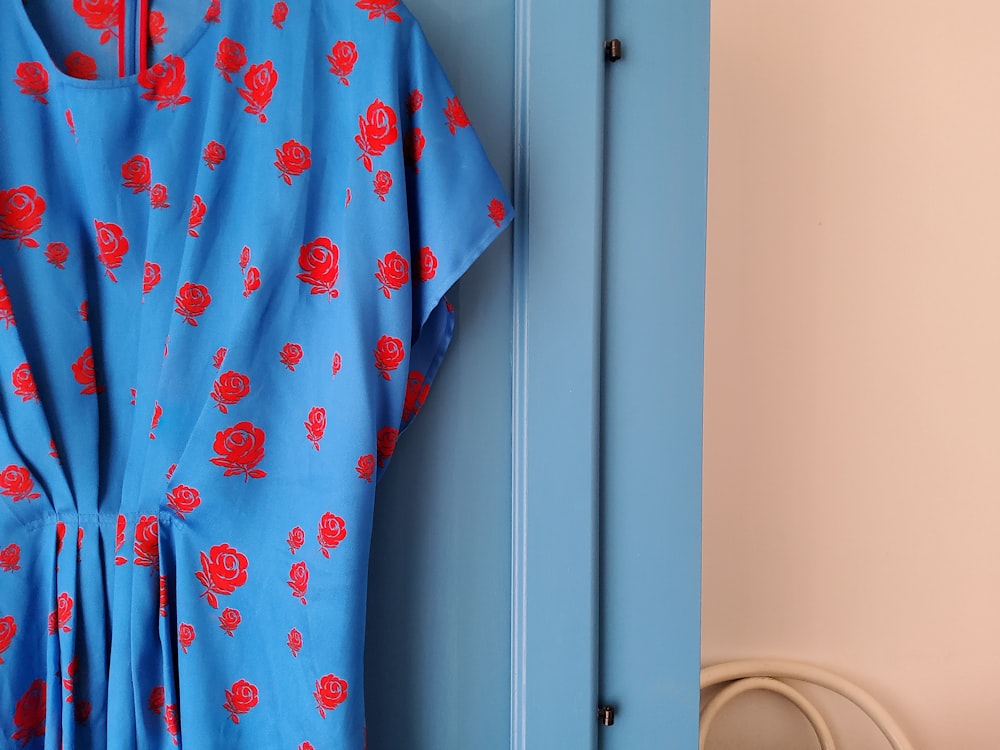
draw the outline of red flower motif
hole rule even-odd
[[[19,741],[22,747],[26,745],[36,738],[44,736],[46,719],[46,683],[44,679],[39,678],[34,680],[16,704],[14,712],[14,725],[19,728],[11,735],[11,739]]]
[[[95,219],[94,223],[97,241],[99,249],[98,256],[98,261],[105,266],[105,274],[115,283],[117,279],[113,271],[121,266],[124,255],[129,251],[129,241],[123,234],[121,227],[111,222],[103,222]]]
[[[69,128],[71,135],[76,136],[75,124],[74,123],[72,113],[70,109],[67,109],[64,114]]]
[[[64,67],[68,75],[77,79],[90,80],[94,80],[98,77],[96,60],[92,57],[78,50],[70,53],[65,59]]]
[[[12,306],[6,286],[0,277],[0,318],[4,323],[5,329],[8,329],[10,325],[16,325],[13,312]]]
[[[48,631],[50,635],[56,634],[60,630],[67,633],[72,631],[69,622],[72,618],[73,606],[73,600],[68,593],[64,592],[59,594],[57,601],[57,609],[49,614],[48,625]]]
[[[79,660],[78,655],[74,654],[66,670],[68,676],[62,680],[62,684],[65,690],[70,694],[67,699],[67,702],[72,702],[73,698],[72,694],[74,689],[74,678],[79,665]]]
[[[385,170],[379,170],[376,174],[375,180],[373,180],[374,192],[382,202],[385,202],[385,198],[393,183],[391,173]]]
[[[203,154],[203,159],[210,170],[214,170],[216,166],[226,159],[226,149],[222,144],[213,140],[208,143],[204,149]]]
[[[151,68],[141,71],[138,76],[138,82],[143,88],[150,89],[140,96],[144,99],[157,102],[157,109],[163,109],[169,106],[175,108],[191,101],[190,97],[183,95],[182,91],[186,83],[185,64],[183,58],[170,54]]]
[[[162,685],[152,688],[147,703],[147,705],[150,711],[155,714],[160,714],[164,706],[165,700],[165,689]]]
[[[74,719],[79,723],[85,723],[91,714],[92,708],[90,701],[84,700],[76,700],[74,703]]]
[[[345,194],[345,207],[346,209],[349,205],[352,197],[350,188],[347,188]]]
[[[157,516],[140,516],[135,529],[135,539],[133,547],[135,555],[134,564],[154,569],[158,568],[159,562],[158,539],[158,527]]]
[[[168,192],[166,186],[160,183],[156,183],[150,190],[150,203],[152,208],[156,209],[169,208],[170,204],[168,201]]]
[[[220,347],[213,356],[213,367],[218,370],[222,368],[221,367],[227,354],[228,350],[226,347]]]
[[[23,402],[32,401],[38,401],[39,397],[34,379],[27,362],[23,362],[11,373],[11,378],[14,389],[14,395],[21,397]]]
[[[414,128],[407,136],[404,140],[404,159],[405,163],[413,167],[414,173],[419,172],[419,168],[416,166],[422,157],[423,150],[426,144],[426,138],[424,137],[420,128]]]
[[[187,323],[193,326],[198,326],[196,318],[202,315],[210,304],[212,299],[207,288],[203,285],[187,282],[180,287],[175,299],[175,311],[181,315]]]
[[[239,611],[233,608],[226,607],[222,612],[219,618],[220,627],[229,637],[233,636],[236,629],[240,624],[242,619]]]
[[[317,708],[322,718],[326,719],[326,711],[336,709],[348,696],[348,682],[329,673],[316,681],[313,695],[317,703]]]
[[[303,354],[303,350],[299,344],[289,342],[284,345],[279,355],[281,361],[290,371],[294,371],[296,366],[301,361]]]
[[[258,268],[252,265],[248,270],[244,279],[244,287],[243,296],[248,297],[261,286],[260,272]]]
[[[418,276],[419,280],[423,282],[431,280],[435,277],[438,265],[438,260],[434,254],[430,247],[421,247],[419,252],[420,266]]]
[[[218,595],[230,595],[239,587],[246,583],[248,576],[248,560],[244,555],[227,543],[211,546],[209,553],[201,552],[200,559],[202,570],[195,573],[197,580],[207,589],[201,594],[212,608],[218,608]]]
[[[222,76],[227,82],[232,83],[232,75],[238,73],[247,62],[247,57],[244,45],[227,37],[220,41],[216,55],[215,67],[220,70]]]
[[[151,422],[149,437],[151,439],[155,439],[154,431],[157,427],[162,416],[163,411],[161,406],[158,401],[154,401],[154,410]]]
[[[274,165],[280,171],[281,176],[288,185],[292,185],[292,177],[300,175],[311,166],[311,154],[309,148],[294,140],[289,140],[284,143],[280,149],[275,149],[276,159]]]
[[[154,44],[162,44],[164,40],[164,36],[168,29],[165,25],[165,19],[161,11],[155,10],[150,10],[148,16],[148,29],[150,37],[150,41]]]
[[[400,0],[359,0],[355,4],[357,8],[368,11],[368,16],[369,20],[373,20],[382,17],[384,23],[388,21],[401,22],[401,18],[398,13],[391,10],[399,5]]]
[[[300,631],[293,627],[288,634],[286,643],[290,650],[293,657],[297,657],[298,653],[302,649],[303,640]]]
[[[13,616],[4,616],[0,618],[0,664],[4,663],[2,655],[9,647],[17,630],[16,623]]]
[[[379,340],[374,351],[375,366],[385,380],[391,380],[390,371],[394,370],[404,361],[405,353],[402,340],[388,335],[383,335]]]
[[[505,217],[506,211],[504,203],[495,198],[490,201],[488,213],[489,213],[489,217],[498,228],[502,223]]]
[[[241,251],[240,259],[239,264],[241,271],[245,272],[248,265],[249,265],[251,257],[251,251],[248,246],[244,246]]]
[[[413,369],[409,374],[407,384],[402,417],[405,422],[415,417],[423,405],[429,393],[430,387],[425,381],[422,373]]]
[[[73,10],[83,18],[89,28],[102,31],[99,42],[103,45],[113,37],[117,37],[120,5],[121,0],[73,0]]]
[[[305,740],[296,750],[315,750],[313,745],[309,742]],[[362,749],[364,750],[364,745]]]
[[[59,520],[56,525],[56,548],[57,554],[61,554],[63,548],[66,529],[66,524]]]
[[[327,58],[331,65],[330,72],[339,78],[340,82],[344,85],[349,85],[348,77],[352,72],[355,65],[358,59],[358,54],[356,46],[353,41],[347,41],[341,40],[336,42]]]
[[[186,514],[190,513],[201,504],[200,492],[195,488],[187,486],[179,483],[177,486],[167,493],[168,507],[175,512],[180,519],[185,519]]]
[[[375,99],[368,107],[364,116],[359,116],[359,134],[354,138],[363,154],[358,158],[363,160],[364,166],[369,172],[373,171],[372,157],[382,156],[386,147],[396,142],[398,135],[396,114],[392,107],[386,105],[379,99]]]
[[[187,623],[181,622],[178,627],[178,640],[184,654],[188,654],[188,649],[192,644],[196,637],[196,633],[193,625]]]
[[[347,532],[344,519],[330,512],[325,512],[319,521],[317,538],[319,542],[321,552],[328,560],[330,557],[329,550],[335,548],[346,538]]]
[[[160,265],[146,260],[144,265],[143,286],[143,295],[148,294],[161,280],[161,270]]]
[[[323,437],[327,423],[326,412],[324,408],[320,407],[312,407],[306,421],[303,423],[307,432],[307,438],[316,450],[320,450],[320,446],[319,442]]]
[[[258,689],[252,682],[242,679],[233,684],[231,688],[225,691],[226,701],[222,706],[230,713],[230,717],[234,723],[239,723],[239,715],[245,714],[258,704]]]
[[[456,135],[458,128],[464,128],[469,126],[470,122],[462,106],[458,97],[446,99],[446,106],[443,111],[447,120],[448,127],[452,135]]]
[[[292,590],[293,597],[298,598],[303,605],[307,604],[305,596],[307,592],[309,576],[309,572],[305,561],[297,561],[291,566],[287,583]]]
[[[41,228],[43,214],[47,203],[31,186],[24,185],[8,190],[0,190],[0,239],[18,240],[18,247],[25,246],[35,248],[39,246],[38,241],[28,236]]]
[[[339,247],[326,237],[318,237],[310,243],[301,246],[298,263],[304,272],[297,274],[296,278],[312,286],[311,294],[326,294],[331,299],[340,295],[335,286],[339,276]]]
[[[51,242],[48,243],[44,254],[46,261],[62,271],[65,267],[64,265],[69,255],[69,248],[64,242]]]
[[[193,198],[189,218],[189,223],[188,234],[193,237],[200,237],[197,228],[202,224],[207,208],[207,206],[199,195],[195,194]]]
[[[123,565],[127,563],[127,558],[117,555],[124,543],[126,535],[127,519],[125,515],[119,514],[117,518],[116,533],[116,545],[115,550],[116,554],[115,565]]]
[[[372,453],[359,457],[356,470],[360,478],[365,480],[368,482],[372,482],[375,469],[375,459]]]
[[[164,706],[163,716],[167,732],[171,735],[174,746],[178,744],[177,737],[179,733],[179,716],[178,707],[175,703]]]
[[[387,299],[391,298],[391,292],[399,290],[409,279],[409,265],[405,258],[397,252],[393,250],[377,261],[379,271],[374,274],[380,285],[381,290]]]
[[[342,367],[342,358],[339,352],[335,352],[332,359],[331,366],[332,376],[334,379],[340,371]]]
[[[220,412],[224,414],[228,413],[228,406],[235,404],[250,393],[250,380],[247,375],[231,370],[220,375],[214,383],[211,396]]]
[[[0,571],[7,572],[13,572],[21,569],[19,564],[21,552],[19,545],[12,543],[0,551]],[[0,647],[0,651],[4,650]]]
[[[78,315],[82,321],[87,321],[89,317],[89,308],[87,300],[81,301],[78,311]]]
[[[204,17],[204,22],[221,23],[221,0],[211,0],[210,6]]]
[[[267,475],[265,471],[255,468],[265,456],[265,431],[248,421],[243,421],[222,431],[217,432],[213,448],[218,457],[210,459],[211,463],[225,468],[224,476],[243,475],[246,482],[250,478],[261,478]]]
[[[423,101],[423,96],[419,89],[414,89],[410,94],[407,101],[407,106],[410,113],[414,113],[422,107]]]
[[[146,156],[139,154],[134,156],[124,163],[121,168],[122,176],[124,180],[123,186],[131,189],[136,194],[150,190],[152,181],[151,176],[151,167],[150,160]]]
[[[274,69],[272,61],[268,60],[261,64],[251,65],[244,77],[245,88],[238,89],[239,93],[248,103],[243,111],[257,116],[260,122],[267,122],[267,117],[264,111],[271,101],[274,89],[278,80],[278,73]]]
[[[290,552],[294,555],[298,549],[302,547],[304,543],[304,532],[302,528],[297,526],[290,531],[286,540],[288,544]]]
[[[377,462],[380,467],[384,467],[386,463],[394,451],[398,437],[398,429],[387,426],[378,431],[377,438]]]
[[[159,578],[159,615],[165,618],[167,614],[168,598],[168,589],[166,576],[162,575]]]
[[[34,484],[28,468],[10,464],[0,474],[0,495],[8,497],[14,502],[25,500],[29,501],[39,498],[40,494],[34,491]]]
[[[272,16],[272,24],[279,29],[283,29],[283,23],[286,21],[288,12],[288,6],[283,0],[279,0],[273,5]]]
[[[20,88],[20,93],[30,96],[36,101],[43,104],[49,103],[44,95],[48,93],[49,81],[48,73],[40,62],[32,61],[19,62],[16,71],[16,76],[13,80]]]

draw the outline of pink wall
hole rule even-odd
[[[876,695],[921,749],[996,748],[1000,740],[1000,243],[1000,4],[990,0],[752,0],[713,0],[710,138],[704,481],[704,662],[766,656],[801,659],[839,671]],[[805,724],[789,721],[786,745],[754,741],[730,720],[709,745],[714,748],[801,747]],[[747,697],[734,711],[752,723],[795,715],[778,702]],[[859,736],[846,745],[864,750],[886,746]]]

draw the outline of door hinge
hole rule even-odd
[[[598,707],[597,712],[597,718],[599,723],[603,726],[610,726],[614,724],[615,716],[615,710],[613,706],[609,705],[603,705]]]
[[[616,62],[622,58],[622,42],[616,38],[607,41],[605,45],[605,57],[607,62]]]

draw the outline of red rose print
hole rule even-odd
[[[71,135],[76,136],[75,124],[74,124],[71,110],[67,109],[64,114],[70,131]]]
[[[289,370],[294,372],[295,366],[299,364],[303,355],[303,351],[300,345],[289,342],[284,345],[279,355],[281,361]]]
[[[160,183],[156,183],[150,190],[150,203],[152,208],[157,209],[169,208],[170,204],[168,201],[168,194],[166,186]]]
[[[421,247],[419,252],[420,266],[418,277],[421,281],[429,281],[435,277],[438,265],[438,260],[432,251],[430,247]]]
[[[292,590],[292,596],[299,599],[304,606],[307,603],[305,598],[308,586],[309,572],[305,561],[294,562],[289,571],[289,579],[287,583]]]
[[[325,294],[331,299],[340,295],[335,286],[339,276],[339,247],[326,237],[318,237],[310,243],[301,246],[298,263],[303,272],[296,275],[299,280],[312,286],[311,294]]]
[[[409,95],[407,104],[408,110],[412,113],[414,113],[422,107],[423,101],[423,95],[418,89],[414,89]]]
[[[44,253],[46,261],[62,271],[65,267],[64,265],[67,260],[69,255],[69,250],[66,244],[61,242],[49,242]]]
[[[121,227],[111,222],[103,222],[95,219],[94,223],[97,241],[99,249],[98,256],[98,261],[105,266],[105,274],[114,282],[118,282],[113,270],[120,267],[124,256],[129,250],[129,241],[123,234]]]
[[[39,398],[36,386],[31,371],[27,362],[21,364],[11,373],[11,378],[14,389],[14,396],[20,396],[23,402],[32,401],[38,401]]]
[[[321,552],[328,560],[330,556],[329,550],[335,548],[346,538],[347,532],[344,519],[330,512],[325,512],[321,518],[318,527],[318,533],[317,538],[319,542]]]
[[[155,435],[154,432],[157,427],[162,416],[163,411],[161,406],[158,401],[154,401],[154,409],[150,428],[149,439],[155,439]]]
[[[190,513],[201,504],[200,492],[195,488],[187,486],[179,483],[177,486],[167,493],[168,507],[175,512],[180,519],[185,519],[186,514]]]
[[[351,192],[350,188],[346,188],[345,199],[345,208],[346,208],[350,205],[351,199]]]
[[[156,516],[140,516],[135,529],[135,540],[133,546],[135,555],[134,564],[154,569],[158,568],[159,562],[158,539],[158,524]]]
[[[226,347],[220,347],[213,356],[213,367],[218,370],[220,370],[228,351]]]
[[[102,31],[100,38],[100,44],[105,44],[113,37],[117,37],[118,20],[121,0],[73,0],[73,10],[83,18],[89,28]]]
[[[49,444],[50,450],[48,454],[58,462],[59,462],[58,452],[55,445],[54,440],[50,439]]]
[[[244,279],[244,288],[243,295],[245,298],[250,296],[255,291],[260,288],[261,282],[260,273],[258,268],[252,265],[248,270]]]
[[[77,548],[78,550],[82,549],[83,542],[85,534],[83,527],[78,527],[77,538]]]
[[[150,711],[155,714],[160,714],[164,706],[165,698],[165,690],[163,686],[157,686],[152,689],[148,698],[147,705]]]
[[[458,97],[447,98],[444,113],[447,120],[449,129],[452,135],[456,135],[458,128],[464,128],[469,126],[470,122],[462,106]]]
[[[81,320],[87,322],[89,315],[89,308],[87,300],[81,302],[78,310],[78,314]]]
[[[34,484],[28,468],[9,464],[0,475],[0,495],[11,498],[14,503],[23,500],[29,501],[39,498],[40,494],[34,491]]]
[[[172,739],[174,745],[178,745],[177,737],[179,733],[179,716],[178,707],[175,703],[164,706],[163,716],[167,732],[171,735]]]
[[[14,725],[19,728],[11,735],[12,739],[19,741],[22,747],[26,745],[36,738],[45,736],[46,700],[46,683],[44,679],[39,678],[34,680],[16,704],[14,712]]]
[[[335,378],[340,371],[342,367],[342,358],[339,352],[335,352],[333,356],[331,365],[332,375]]]
[[[193,198],[189,218],[189,223],[188,234],[193,237],[200,237],[197,228],[202,224],[207,208],[207,206],[199,195],[195,194]]]
[[[144,265],[143,286],[143,295],[148,294],[161,280],[161,269],[159,265],[150,261],[146,261]]]
[[[145,156],[140,154],[132,157],[122,165],[121,172],[124,180],[123,186],[129,188],[136,194],[142,192],[150,190],[152,182],[150,160]]]
[[[402,417],[404,421],[410,420],[417,414],[424,403],[429,393],[430,386],[425,383],[423,374],[413,369],[409,374],[404,402],[403,413]]]
[[[169,599],[168,598],[168,588],[166,576],[161,575],[159,578],[159,615],[166,618]]]
[[[368,19],[373,20],[382,17],[384,23],[388,21],[401,22],[401,18],[398,13],[391,10],[399,4],[400,0],[359,0],[355,4],[359,9],[368,11]]]
[[[126,535],[127,519],[123,514],[119,514],[117,518],[116,533],[116,545],[115,549],[116,555],[115,561],[116,565],[123,565],[127,563],[127,558],[117,555],[124,543]]]
[[[374,351],[375,366],[385,380],[391,380],[390,371],[394,370],[404,361],[405,351],[401,340],[384,334],[379,340]]]
[[[49,614],[49,620],[48,631],[50,635],[60,631],[68,633],[72,631],[68,623],[72,619],[73,604],[73,600],[68,593],[64,592],[59,594],[57,601],[57,609]]]
[[[420,128],[414,128],[407,136],[404,141],[404,157],[405,163],[413,167],[414,172],[419,172],[419,168],[416,166],[422,157],[423,150],[426,144],[426,140]]]
[[[227,543],[211,546],[209,553],[201,552],[200,559],[202,570],[195,573],[197,579],[206,589],[202,594],[211,607],[218,608],[217,595],[230,595],[239,587],[246,583],[248,576],[248,560],[245,556]]]
[[[8,291],[1,277],[0,280],[0,318],[4,323],[6,330],[11,325],[16,325],[13,312],[12,305],[10,300]]]
[[[236,629],[240,624],[242,619],[239,611],[233,608],[227,607],[222,612],[219,618],[220,627],[228,636],[232,637]]]
[[[251,65],[244,77],[245,88],[238,89],[239,93],[248,103],[243,111],[257,116],[260,122],[267,122],[267,117],[264,111],[271,101],[274,89],[278,80],[278,73],[274,70],[272,61],[268,60],[261,64]]]
[[[248,246],[244,246],[241,251],[239,263],[241,271],[245,272],[250,262],[251,258],[251,251]]]
[[[148,16],[148,29],[150,37],[150,41],[154,44],[162,44],[164,40],[164,36],[168,29],[165,25],[165,19],[161,11],[155,10],[150,10]]]
[[[235,723],[239,723],[239,715],[245,714],[258,704],[258,689],[254,684],[246,680],[241,679],[233,684],[231,688],[225,691],[226,701],[223,706],[230,714],[231,720]]]
[[[309,742],[305,740],[296,750],[315,750],[313,745]],[[363,750],[365,750],[364,748],[363,746]]]
[[[207,144],[203,152],[203,159],[210,170],[214,171],[215,167],[225,160],[226,156],[226,149],[222,144],[213,140]]]
[[[194,627],[190,624],[181,622],[178,627],[178,640],[184,654],[188,654],[188,649],[192,644],[195,639],[196,635]]]
[[[66,524],[60,520],[56,525],[56,548],[57,554],[60,554],[63,548],[66,529]]]
[[[356,466],[356,470],[360,478],[365,480],[368,482],[372,482],[375,468],[375,458],[371,453],[360,457]]]
[[[198,326],[196,318],[202,315],[210,304],[212,299],[207,288],[203,285],[187,282],[180,287],[175,299],[175,311],[181,315],[187,323],[193,326]]]
[[[143,88],[150,89],[141,95],[143,99],[157,102],[157,109],[163,109],[169,106],[175,108],[191,101],[190,97],[183,95],[182,91],[186,83],[185,64],[183,58],[170,54],[151,68],[139,72],[138,81]]]
[[[387,170],[379,170],[376,174],[375,180],[373,180],[374,192],[382,202],[385,202],[385,198],[393,183],[391,175]]]
[[[222,431],[217,432],[213,448],[218,457],[210,459],[211,463],[225,468],[224,476],[243,475],[246,482],[250,478],[261,478],[267,475],[265,471],[255,468],[265,456],[265,432],[248,421],[243,421]]]
[[[17,630],[16,622],[12,616],[0,617],[0,664],[4,663],[2,655],[9,647]]]
[[[16,69],[16,76],[14,81],[20,88],[20,93],[30,96],[36,101],[43,104],[49,103],[44,95],[48,92],[49,82],[48,73],[40,62],[20,62]]]
[[[296,525],[288,534],[287,541],[291,554],[295,554],[297,550],[303,546],[304,540],[304,532],[302,528]]]
[[[498,228],[502,223],[506,214],[505,205],[499,200],[495,198],[490,201],[488,213],[489,213],[489,217]]]
[[[221,413],[228,413],[228,406],[235,404],[250,393],[250,380],[247,375],[231,370],[220,375],[214,383],[211,395]]]
[[[217,50],[215,66],[227,82],[232,83],[232,75],[238,73],[247,62],[247,57],[244,46],[240,43],[228,38],[223,38],[220,42]]]
[[[374,275],[380,283],[381,290],[387,299],[391,298],[391,292],[399,290],[409,279],[409,265],[405,258],[397,252],[393,250],[377,261],[378,270]]]
[[[28,236],[41,228],[43,214],[47,203],[31,186],[24,185],[8,190],[0,190],[0,239],[18,240],[18,248],[24,246],[35,248],[39,246],[38,241]]]
[[[0,571],[7,572],[12,572],[22,569],[19,564],[21,552],[19,545],[12,543],[0,551]]]
[[[369,172],[373,171],[372,157],[377,157],[383,154],[386,147],[396,142],[398,135],[396,114],[392,107],[385,105],[380,99],[376,99],[368,106],[365,116],[359,116],[359,134],[354,138],[362,153],[360,158]]]
[[[79,723],[85,723],[88,719],[92,710],[92,706],[89,700],[76,700],[74,703],[74,719]]]
[[[319,442],[323,437],[327,425],[326,412],[324,408],[320,407],[312,407],[306,421],[303,423],[306,428],[307,438],[316,450],[320,450],[320,446]]]
[[[74,654],[66,670],[68,677],[62,680],[62,684],[67,692],[72,693],[74,688],[74,680],[79,664],[79,660],[78,655]],[[72,695],[68,697],[67,702],[72,702]]]
[[[292,628],[288,634],[286,643],[290,650],[293,657],[297,657],[298,654],[302,647],[303,642],[301,633],[296,628]]]
[[[387,461],[391,456],[395,448],[398,436],[398,429],[386,426],[380,430],[377,435],[377,451],[378,465],[383,468]]]
[[[280,149],[275,149],[276,159],[274,166],[278,168],[282,178],[288,185],[292,185],[292,177],[300,175],[311,166],[311,154],[309,148],[294,140],[287,140]]]
[[[326,711],[334,709],[346,699],[348,694],[348,682],[329,673],[316,681],[313,695],[317,703],[317,708],[322,718],[326,719]]]
[[[349,85],[348,77],[352,72],[355,65],[358,59],[358,53],[354,42],[341,40],[332,47],[331,54],[326,56],[331,65],[330,72],[339,78],[340,82],[345,85]]]
[[[204,22],[221,23],[221,0],[211,0],[210,6],[206,12],[204,18]]]
[[[286,21],[288,12],[288,5],[282,0],[280,0],[274,4],[272,12],[272,23],[276,28],[283,29],[283,23]]]
[[[78,50],[70,53],[65,59],[64,67],[67,74],[72,77],[85,80],[94,80],[98,77],[96,60],[92,57]]]

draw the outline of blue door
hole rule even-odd
[[[372,557],[367,660],[369,745],[373,750],[688,748],[696,743],[699,646],[701,412],[708,35],[708,0],[613,0],[567,5],[556,0],[410,0],[516,204],[519,220],[464,278],[452,296],[458,311],[457,337],[427,405],[400,445],[379,492]],[[605,63],[604,44],[613,35],[622,41],[622,60]],[[604,703],[615,707],[615,724],[601,727],[596,708]]]

